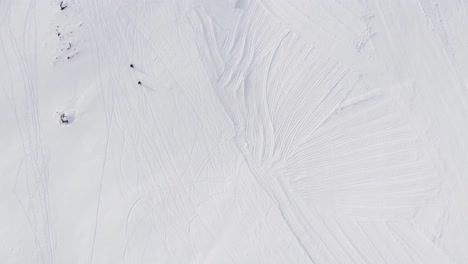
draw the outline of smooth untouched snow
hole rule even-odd
[[[0,263],[401,263],[468,263],[468,35],[468,1],[395,0],[163,0],[159,1],[99,0],[1,0],[0,9]],[[69,123],[60,122],[60,114],[65,113]]]

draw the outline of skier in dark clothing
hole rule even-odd
[[[63,112],[59,113],[58,111],[57,114],[59,114],[60,120],[61,123],[64,124],[68,124],[69,122],[68,116]]]
[[[60,6],[61,10],[65,10],[63,9],[67,8],[67,5],[63,5],[63,1],[61,1]]]

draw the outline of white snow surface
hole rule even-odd
[[[63,0],[47,0],[0,0],[0,263],[94,263],[399,263],[468,263],[468,1],[448,0]],[[69,124],[59,122],[61,112],[67,115]]]

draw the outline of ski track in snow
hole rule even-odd
[[[465,35],[467,4],[462,1],[331,1],[315,0],[137,1],[67,0],[65,9],[60,10],[60,1],[0,1],[0,104],[4,128],[0,130],[0,199],[0,263],[468,263],[466,177],[468,149],[468,102],[465,77],[467,52]],[[56,111],[70,114],[70,124],[59,124]]]

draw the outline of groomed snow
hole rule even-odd
[[[406,0],[113,0],[0,0],[0,264],[51,263],[279,263],[435,263],[468,264],[468,12],[468,1]]]

